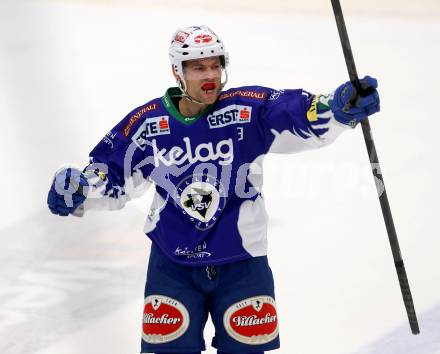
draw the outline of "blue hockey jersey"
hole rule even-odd
[[[147,218],[144,231],[159,248],[173,261],[189,265],[206,265],[227,263],[267,254],[267,216],[261,192],[262,184],[262,165],[265,155],[271,152],[292,153],[323,146],[331,142],[343,131],[350,128],[336,121],[328,105],[331,96],[313,95],[303,90],[278,90],[257,86],[250,86],[230,89],[221,93],[217,102],[195,117],[183,117],[175,106],[176,98],[180,93],[179,88],[170,88],[163,97],[155,99],[132,111],[106,135],[90,154],[91,162],[85,171],[93,185],[84,204],[84,209],[117,209],[123,207],[126,202],[144,191],[146,186],[155,183],[155,196]]]

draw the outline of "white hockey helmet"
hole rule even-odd
[[[226,52],[222,40],[208,27],[203,25],[201,26],[192,26],[177,30],[172,38],[169,51],[169,55],[173,70],[183,81],[181,89],[186,93],[185,81],[182,62],[190,60],[219,56],[226,77],[224,82],[221,83],[223,88],[227,81],[227,67],[229,63],[228,53]]]

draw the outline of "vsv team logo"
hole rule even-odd
[[[174,199],[180,208],[183,214],[187,215],[194,224],[197,229],[201,230],[205,230],[213,226],[219,217],[225,206],[226,192],[220,181],[209,175],[196,174],[187,177],[180,182],[176,187]]]

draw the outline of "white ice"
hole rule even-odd
[[[150,243],[141,231],[150,198],[149,194],[118,212],[91,213],[82,219],[53,217],[46,208],[46,195],[55,169],[67,161],[83,166],[92,147],[130,110],[161,94],[173,84],[167,54],[170,36],[179,25],[208,24],[223,37],[231,56],[230,87],[255,84],[278,88],[304,88],[313,92],[328,93],[348,78],[329,1],[291,2],[244,1],[240,2],[166,1],[1,1],[0,6],[0,167],[1,202],[0,209],[0,352],[4,354],[127,354],[139,352],[144,282]],[[438,228],[440,127],[438,94],[440,51],[440,7],[437,1],[352,1],[348,6],[346,20],[359,75],[370,74],[379,78],[382,111],[370,119],[422,333],[414,337],[410,332],[360,128],[347,133],[328,148],[296,155],[272,155],[266,161],[264,191],[271,220],[269,234],[270,261],[275,277],[282,347],[273,353],[302,354],[440,354],[440,244]],[[214,329],[209,322],[206,331],[207,353],[215,353],[209,346]]]

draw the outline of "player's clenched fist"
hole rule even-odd
[[[73,213],[86,199],[88,184],[87,180],[83,173],[79,170],[71,167],[66,168],[62,168],[56,172],[55,176],[50,189],[47,200],[48,206],[52,213],[62,216],[66,216]]]
[[[354,126],[364,119],[380,110],[380,102],[379,95],[377,91],[377,80],[369,76],[366,76],[359,81],[361,87],[359,93],[351,82],[347,82],[338,87],[333,94],[333,98],[329,99],[329,104],[332,111],[334,113],[335,119],[341,123]]]

